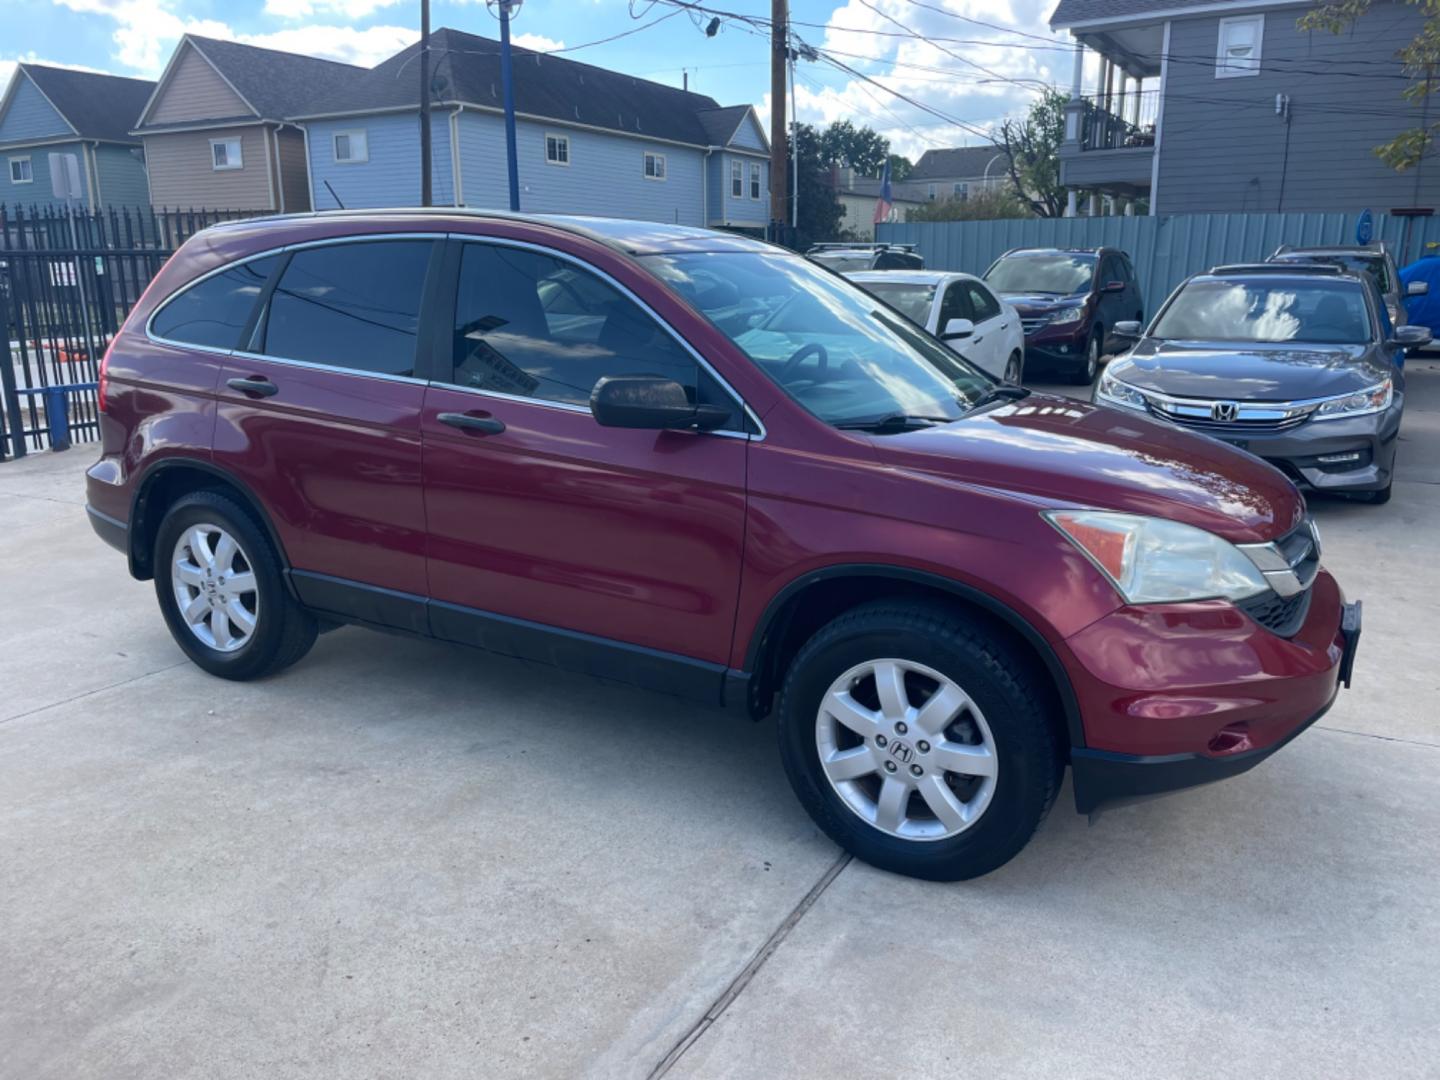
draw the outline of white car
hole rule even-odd
[[[939,338],[960,356],[1005,382],[1019,385],[1023,373],[1024,337],[1019,314],[976,276],[956,272],[909,270],[851,272],[845,276]]]

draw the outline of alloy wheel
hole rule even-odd
[[[858,664],[835,679],[821,700],[815,728],[820,764],[832,788],[851,811],[882,832],[907,840],[943,840],[967,830],[983,815],[992,798],[1000,765],[991,731],[980,709],[957,683],[936,670],[909,660],[886,658]]]
[[[1021,361],[1018,355],[1013,355],[1007,363],[1002,380],[1007,384],[1020,385],[1022,376],[1021,373]]]
[[[250,641],[258,624],[259,600],[257,581],[251,562],[235,538],[219,525],[203,523],[188,527],[176,542],[171,562],[171,581],[178,610],[182,619],[196,638],[209,648],[226,653],[238,651]]]
[[[1098,373],[1100,353],[1100,334],[1092,335],[1092,337],[1087,348],[1085,373],[1087,381],[1093,383]]]

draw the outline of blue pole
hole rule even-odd
[[[515,115],[510,38],[510,0],[499,0],[501,35],[501,77],[503,82],[509,194],[509,207],[512,212],[518,212],[520,208],[517,159]]]

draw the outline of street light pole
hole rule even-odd
[[[787,0],[772,0],[771,83],[771,173],[770,177],[771,193],[770,217],[772,230],[783,233],[787,207],[787,136],[786,132],[787,114],[786,102],[787,92],[788,10]],[[781,236],[777,235],[771,238],[779,241]]]
[[[498,0],[499,16],[501,31],[501,76],[503,85],[509,195],[509,207],[512,212],[518,212],[520,208],[516,138],[516,129],[510,34],[510,23],[512,6],[518,10],[520,0]]]

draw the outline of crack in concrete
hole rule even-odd
[[[0,725],[35,715],[110,690],[125,686],[188,664],[189,660],[182,660],[170,665],[129,678],[79,693],[67,698],[36,707],[8,717],[0,718]]]
[[[648,1080],[656,1080],[668,1073],[687,1051],[719,1018],[739,996],[803,917],[852,859],[848,853],[842,853],[791,911],[710,1007],[675,1044],[648,1075]]]
[[[1320,724],[1316,724],[1314,729],[1350,735],[1423,747],[1434,750],[1440,750],[1440,745],[1402,737],[1381,735],[1376,733],[1355,731],[1356,730],[1338,728]]]

